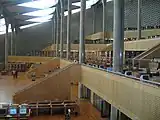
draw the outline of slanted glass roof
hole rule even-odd
[[[35,23],[19,27],[22,29],[33,26],[40,24],[44,22],[47,22],[51,20],[52,16],[52,14],[55,10],[54,4],[55,6],[58,2],[58,0],[38,0],[34,1],[34,0],[32,2],[28,2],[16,5],[19,6],[34,8],[42,9],[40,10],[39,10],[32,12],[22,14],[22,15],[31,16],[36,16],[36,18],[34,18],[26,20],[27,21],[36,22],[38,23]],[[91,7],[91,6],[99,1],[100,0],[90,0],[86,1],[86,9],[92,8]],[[3,26],[1,27],[0,28],[0,34],[4,34],[5,32],[5,23],[4,19],[0,19],[0,26]],[[80,11],[80,8],[72,10],[72,14],[76,13]],[[72,5],[77,6],[81,7],[80,6],[80,2],[75,2],[77,3],[72,3]],[[64,15],[66,16],[68,15],[68,11],[65,11]],[[107,0],[107,2],[108,2],[113,0]],[[9,31],[11,31],[10,29]]]
[[[53,8],[49,8],[41,10],[36,11],[23,14],[23,15],[36,16],[45,16],[50,14],[54,12],[55,11],[55,7]]]
[[[58,2],[58,0],[37,0],[39,1],[34,1],[21,4],[17,5],[20,6],[29,7],[33,8],[37,8],[44,9],[49,8],[57,4]]]

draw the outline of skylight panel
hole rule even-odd
[[[80,12],[81,9],[80,8],[72,10],[72,14],[79,12]]]
[[[0,35],[7,33],[6,32],[6,26],[4,25],[3,24],[0,28]],[[11,25],[9,25],[8,33],[9,32],[11,32]]]
[[[86,1],[86,9],[92,8],[90,7],[99,1],[97,0],[90,0]],[[80,7],[81,6],[81,2],[75,2],[77,3],[72,3],[72,5],[79,6]]]
[[[68,11],[65,11],[64,14],[64,16],[67,16],[68,15]]]
[[[47,15],[49,16],[40,17],[27,20],[27,21],[38,22],[45,22],[50,21],[50,20],[52,17],[52,15]]]
[[[34,26],[41,24],[42,23],[32,23],[34,24],[25,25],[20,27],[20,29],[28,28]]]
[[[81,2],[75,2],[77,3],[72,3],[72,5],[77,6],[79,6],[80,8]]]
[[[43,9],[51,7],[57,4],[58,2],[58,0],[37,0],[39,1],[34,1],[20,4],[17,6],[22,6],[27,7],[36,8]]]
[[[42,10],[40,10],[36,11],[23,14],[23,15],[36,16],[46,16],[54,12],[55,10],[55,6],[54,8],[50,8]]]
[[[5,24],[5,19],[3,18],[4,19],[0,19],[0,26]]]
[[[107,2],[114,1],[112,0],[107,0]]]

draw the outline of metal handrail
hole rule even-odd
[[[111,71],[101,68],[91,66],[89,65],[83,64],[81,65],[85,66],[96,69],[110,73],[114,74],[125,77],[125,78],[129,78],[134,80],[137,81],[143,81],[140,83],[147,83],[147,85],[151,84],[149,85],[153,85],[159,87],[160,87],[160,83],[158,82],[151,81],[145,80],[139,80],[141,79],[133,76],[126,76],[120,72],[117,72]],[[150,84],[148,84],[148,83],[149,83]]]

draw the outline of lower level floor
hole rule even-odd
[[[86,100],[82,100],[81,102],[80,100],[80,115],[78,116],[71,116],[71,120],[107,120],[109,119],[103,118],[101,118],[101,114],[100,113],[90,102]],[[52,116],[40,116],[32,118],[32,120],[64,120],[65,118],[65,116],[63,115],[56,115]]]

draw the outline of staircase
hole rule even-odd
[[[71,97],[71,83],[74,83],[79,81],[80,79],[80,72],[81,68],[79,64],[72,64],[58,70],[44,78],[39,79],[41,80],[36,81],[33,83],[27,85],[22,88],[21,88],[17,91],[13,97],[13,99],[14,103],[18,103],[19,104],[24,102],[25,101],[36,101],[49,100],[53,100],[57,99],[62,100],[70,99]]]
[[[31,79],[31,77],[32,73],[36,73],[36,77],[39,78],[45,77],[45,75],[47,75],[53,72],[60,67],[60,60],[56,58],[52,59],[42,64],[38,64],[40,65],[33,67],[35,68],[29,68],[31,69],[27,72],[26,72],[25,76],[30,79]]]
[[[160,43],[159,43],[157,44],[153,47],[147,50],[134,58],[135,59],[153,59],[153,57],[157,57],[155,58],[160,57],[159,52],[160,54]]]
[[[133,59],[135,65],[137,62],[141,68],[142,66],[142,68],[145,67],[149,67],[149,64],[153,58],[160,58],[160,43],[157,44],[153,47],[149,49],[137,56]]]

